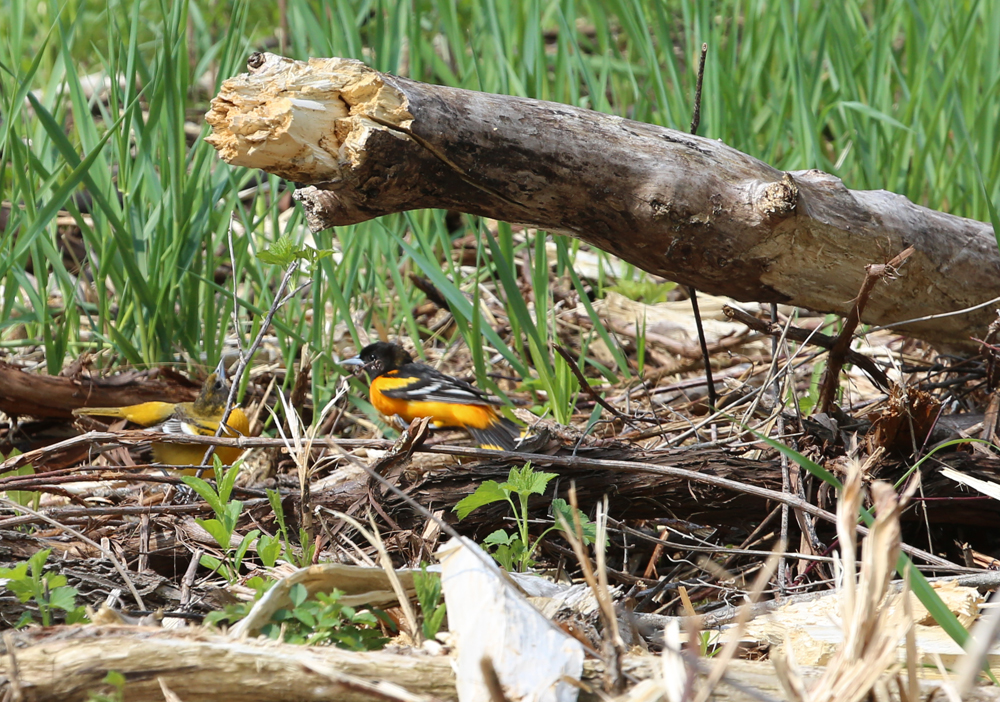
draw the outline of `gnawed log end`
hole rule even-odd
[[[407,111],[404,93],[386,84],[380,73],[355,60],[338,58],[297,61],[267,53],[254,53],[248,61],[249,72],[226,80],[205,118],[214,131],[206,139],[228,164],[261,169],[295,182],[335,182],[343,178],[345,169],[356,167],[365,161],[367,138],[372,131],[386,131],[401,139],[408,139],[404,131],[412,117]]]

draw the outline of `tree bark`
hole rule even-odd
[[[882,325],[971,307],[1000,295],[1000,255],[989,225],[919,207],[902,196],[884,191],[850,191],[837,177],[815,170],[785,173],[720,142],[614,116],[555,103],[430,85],[375,71],[358,61],[336,58],[298,61],[260,52],[248,60],[249,73],[226,80],[206,119],[215,131],[207,139],[230,164],[264,169],[305,186],[296,193],[314,230],[361,222],[378,216],[418,208],[446,208],[576,236],[647,271],[708,292],[745,301],[779,302],[845,315],[865,276],[865,264],[885,262],[911,244],[916,250],[889,291],[875,290],[862,321]],[[997,316],[990,305],[975,311],[901,326],[903,332],[945,346],[969,346]]]
[[[122,406],[151,401],[176,402],[192,401],[198,394],[198,386],[192,383],[185,387],[180,382],[187,380],[175,373],[171,379],[152,378],[147,374],[125,374],[109,378],[92,378],[80,373],[72,373],[71,377],[51,376],[28,372],[11,364],[0,362],[0,411],[12,416],[28,416],[50,418],[72,418],[74,409],[87,406],[95,407]]]

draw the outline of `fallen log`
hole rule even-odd
[[[114,670],[126,680],[125,695],[128,700],[163,700],[166,689],[188,702],[254,699],[260,702],[288,700],[412,701],[428,699],[457,700],[451,657],[414,654],[404,655],[383,652],[355,653],[331,647],[308,647],[263,640],[237,641],[202,630],[172,631],[143,627],[89,626],[30,629],[6,635],[0,660],[0,691],[13,699],[68,702],[87,700],[92,692],[109,689],[104,677]],[[725,676],[712,699],[744,702],[761,698],[784,699],[783,690],[770,661],[728,661]],[[628,655],[623,662],[624,672],[634,681],[655,680],[660,672],[660,657]],[[603,673],[601,663],[590,659],[584,663],[580,701],[607,699],[598,693]],[[965,700],[1000,700],[997,688],[974,688]],[[922,679],[920,699],[932,699],[939,682]],[[814,680],[823,670],[819,668],[805,668],[806,680]],[[701,662],[706,671],[713,664],[710,658]]]
[[[0,411],[11,416],[26,416],[69,419],[73,417],[72,410],[86,406],[121,406],[151,401],[175,402],[190,401],[197,397],[198,386],[177,374],[172,374],[169,379],[152,378],[147,374],[129,373],[109,378],[93,378],[80,374],[73,377],[54,376],[31,373],[8,363],[0,362]],[[186,387],[180,382],[189,382]]]
[[[794,496],[781,494],[781,469],[779,460],[751,460],[718,448],[645,451],[614,443],[562,451],[558,454],[510,452],[444,445],[418,447],[415,454],[431,455],[418,466],[408,465],[389,478],[420,504],[430,510],[449,509],[487,480],[505,481],[510,468],[530,461],[535,468],[558,474],[563,493],[573,481],[581,508],[589,512],[608,495],[611,501],[609,516],[625,519],[679,518],[724,525],[743,525],[766,514],[769,503],[783,502],[830,522],[832,514]],[[942,464],[978,479],[996,482],[1000,473],[1000,461],[990,456],[956,451],[936,454],[937,462],[925,462],[921,469],[925,497],[931,498],[917,515],[908,513],[903,519],[928,520],[937,525],[978,526],[995,522],[1000,508],[995,500],[970,494],[967,488],[939,475]],[[312,505],[344,512],[376,498],[394,519],[403,520],[414,513],[408,504],[389,493],[373,490],[366,472],[357,467],[351,471],[339,470],[333,482],[319,481],[310,489]],[[45,459],[46,454],[96,442],[111,442],[126,446],[144,445],[166,437],[157,432],[130,430],[114,432],[90,432],[36,451],[9,458],[0,465],[0,473]],[[259,437],[232,438],[194,435],[170,435],[173,441],[191,444],[247,447],[281,447],[283,439]],[[505,508],[498,503],[476,511],[462,523],[470,528],[494,528]],[[320,440],[313,443],[313,450],[336,446],[391,449],[394,442],[383,440]],[[46,476],[14,476],[1,486],[8,490],[45,490]],[[889,461],[879,470],[878,479],[894,482],[907,470],[907,465]],[[50,516],[61,519],[93,515],[94,507],[64,507],[50,512]],[[466,456],[481,460],[460,467],[442,460],[449,456]],[[6,520],[0,528],[33,523],[38,519],[29,515]],[[959,511],[949,499],[966,497]],[[105,512],[110,514],[126,508],[115,507]],[[980,530],[984,539],[993,532]]]
[[[420,208],[445,208],[572,235],[610,252],[647,271],[708,292],[745,301],[779,302],[846,315],[864,277],[866,264],[886,262],[909,245],[915,248],[889,295],[873,293],[861,321],[880,325],[967,309],[997,297],[1000,266],[997,244],[989,225],[917,206],[902,196],[884,191],[850,191],[837,177],[815,170],[784,173],[721,142],[566,105],[431,85],[375,71],[358,61],[336,58],[298,61],[260,52],[249,58],[248,72],[225,81],[206,118],[214,131],[207,139],[229,164],[259,168],[308,186],[296,191],[314,230],[360,222],[382,215]],[[904,324],[900,331],[944,346],[968,348],[996,316],[990,304],[969,312]]]

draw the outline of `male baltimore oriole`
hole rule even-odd
[[[74,410],[74,414],[104,416],[123,418],[133,423],[168,433],[208,436],[214,436],[222,419],[230,388],[225,376],[224,368],[221,362],[215,373],[209,375],[195,401],[182,403],[150,402],[122,407],[81,408]],[[153,447],[154,460],[159,463],[182,466],[201,466],[207,445],[154,442]],[[226,423],[222,436],[231,437],[249,434],[249,421],[242,408],[234,407]],[[231,465],[242,452],[240,448],[218,446],[215,451],[224,465]],[[207,471],[207,477],[213,477],[212,471]]]
[[[365,347],[358,356],[340,362],[344,365],[360,366],[370,377],[369,395],[372,405],[381,413],[390,417],[397,415],[407,424],[416,418],[429,417],[436,427],[459,427],[469,432],[480,447],[502,450],[514,450],[521,432],[518,425],[501,415],[496,408],[501,402],[462,380],[444,374],[428,366],[415,362],[410,354],[397,344],[385,342],[376,342]]]

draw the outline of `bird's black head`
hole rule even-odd
[[[413,362],[413,358],[402,346],[393,343],[380,341],[369,345],[362,349],[358,356],[343,362],[348,365],[359,365],[372,378],[374,378]]]

